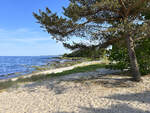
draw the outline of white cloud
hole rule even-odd
[[[11,42],[10,41],[14,42],[15,41],[20,42],[31,43],[35,42],[35,43],[39,41],[52,41],[52,40],[48,34],[43,32],[38,32],[34,30],[30,30],[25,28],[21,28],[14,30],[10,30],[0,29],[0,41],[7,41]]]
[[[31,32],[27,29],[25,28],[22,28],[14,30],[18,33],[22,33]]]
[[[0,27],[0,52],[1,50],[0,56],[8,56],[15,55],[20,56],[25,55],[29,56],[28,55],[32,56],[39,55],[53,55],[62,54],[66,52],[68,52],[68,50],[64,50],[66,49],[61,45],[63,44],[57,43],[52,39],[51,39],[49,34],[46,33],[41,31],[42,30],[38,31],[33,29],[22,28],[11,30],[1,29]]]

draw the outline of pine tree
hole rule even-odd
[[[63,7],[64,12],[64,16],[59,16],[55,13],[52,13],[49,8],[46,8],[46,11],[44,12],[40,10],[38,14],[34,13],[35,17],[41,25],[41,27],[45,29],[50,35],[51,33],[52,38],[63,43],[65,47],[72,49],[95,48],[106,48],[110,45],[117,43],[125,44],[128,50],[128,54],[130,59],[130,63],[132,71],[133,79],[136,81],[140,81],[141,77],[135,51],[134,49],[136,45],[133,43],[140,40],[144,38],[148,38],[150,35],[150,28],[149,30],[150,22],[150,1],[148,0],[70,0],[70,5],[66,8]],[[83,41],[79,42],[80,41],[75,42],[74,37],[79,37],[76,39],[80,39]]]

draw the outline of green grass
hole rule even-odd
[[[54,74],[40,75],[32,76],[28,78],[23,78],[21,77],[19,78],[15,81],[11,81],[11,80],[4,82],[0,82],[0,91],[11,87],[13,86],[17,86],[19,83],[34,82],[39,81],[46,80],[52,77],[55,77],[67,75],[75,73],[84,72],[94,71],[99,68],[103,68],[106,67],[106,64],[94,64],[96,65],[91,65],[82,67],[78,67],[71,70],[60,72],[62,73],[55,73],[57,74],[52,73]]]

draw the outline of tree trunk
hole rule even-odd
[[[141,74],[140,73],[138,64],[136,54],[134,48],[134,42],[132,38],[133,37],[128,36],[127,35],[126,40],[128,51],[129,56],[130,60],[131,69],[133,78],[133,80],[138,82],[141,81]]]

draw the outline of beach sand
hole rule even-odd
[[[150,113],[150,76],[143,77],[143,82],[138,83],[129,81],[127,76],[109,75],[102,76],[102,69],[95,72],[78,73],[55,78],[51,78],[48,80],[39,82],[29,83],[23,84],[18,87],[20,88],[11,88],[7,90],[0,93],[0,113]],[[103,69],[107,72],[108,70]]]

